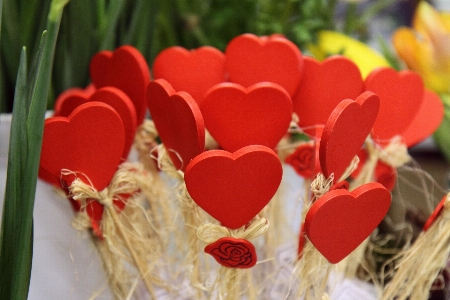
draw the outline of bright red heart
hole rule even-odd
[[[343,259],[355,249],[368,237],[384,218],[389,209],[391,201],[391,195],[380,183],[370,183],[361,186],[351,192],[341,189],[330,191],[313,203],[305,218],[305,232],[312,243],[327,260],[332,263],[337,263]]]
[[[355,101],[348,99],[341,101],[332,112],[326,124],[322,134],[319,151],[319,158],[323,173],[327,178],[334,172],[335,180],[339,180],[354,157],[360,150],[365,140],[369,134],[376,119],[380,103],[378,96],[370,92],[364,92]]]
[[[380,109],[375,123],[373,127],[372,137],[381,143],[385,142],[397,135],[401,135],[412,122],[420,108],[424,97],[424,85],[420,76],[412,71],[404,71],[398,72],[390,68],[379,68],[370,73],[365,82],[365,89],[378,95],[380,99]]]
[[[225,150],[233,152],[247,145],[263,145],[272,148],[274,148],[285,134],[286,134],[292,119],[292,103],[289,94],[280,86],[276,84],[268,82],[262,82],[246,88],[234,83],[226,83],[218,84],[208,91],[201,106],[201,110],[205,121],[205,125],[211,134]]]
[[[109,184],[121,161],[125,139],[124,128],[120,116],[113,108],[106,104],[98,102],[88,102],[77,107],[68,118],[62,117],[53,117],[45,120],[42,149],[40,163],[40,167],[57,178],[61,178],[61,170],[66,169],[80,174],[84,174],[90,181],[84,180],[84,176],[79,177],[87,184],[91,184],[97,190],[102,190]]]
[[[198,105],[192,97],[187,92],[176,92],[168,82],[163,79],[158,79],[149,83],[147,90],[147,104],[152,118],[159,135],[166,148],[175,167],[184,171],[189,162],[196,156],[204,151],[205,137],[204,121]]]
[[[137,120],[138,125],[142,123],[145,117],[146,111],[146,105],[145,96],[146,88],[150,80],[150,72],[146,60],[137,49],[128,45],[117,48],[114,52],[108,51],[102,51],[93,56],[90,63],[90,75],[95,86],[99,88],[107,86],[112,86],[118,88],[127,94],[133,103],[136,110]]]
[[[293,98],[294,112],[299,116],[299,126],[306,129],[312,126],[325,124],[334,107],[341,101],[345,99],[354,99],[360,95],[364,89],[364,83],[360,72],[357,66],[350,60],[341,56],[332,56],[321,62],[309,57],[304,58],[304,74],[300,82],[297,92]]]
[[[174,46],[166,49],[159,53],[155,59],[153,65],[153,74],[155,79],[161,78],[167,80],[176,91],[187,91],[200,106],[208,89],[217,84],[226,81],[225,62],[225,55],[219,50],[213,47],[205,46],[190,51],[182,47]]]
[[[433,132],[437,130],[443,119],[444,115],[444,106],[438,95],[431,91],[425,89],[424,97],[420,108],[410,125],[404,130],[402,134],[403,140],[408,147],[411,147],[433,134]]]
[[[263,81],[273,82],[282,86],[292,97],[295,93],[303,73],[303,59],[302,54],[296,45],[287,39],[279,35],[259,37],[252,34],[243,34],[236,37],[228,44],[225,52],[226,58],[226,67],[230,78],[232,82],[237,83],[246,87]]]
[[[436,220],[440,215],[444,208],[444,206],[447,200],[448,195],[445,195],[438,204],[426,222],[423,227],[423,231],[425,232],[426,231],[433,225]]]
[[[194,201],[204,210],[226,227],[236,229],[245,225],[255,217],[268,203],[274,195],[278,188],[282,177],[282,167],[279,159],[272,149],[260,145],[250,145],[232,153],[222,150],[212,150],[204,152],[192,160],[185,172],[185,181],[188,192]]]
[[[93,93],[78,89],[69,89],[62,93],[57,99],[55,104],[54,115],[59,116],[68,117],[76,107],[84,103],[91,102],[101,102],[109,105],[119,113],[123,123],[125,131],[125,143],[122,158],[126,160],[133,144],[136,131],[136,127],[137,123],[136,114],[133,104],[130,99],[125,93],[118,89],[113,87],[105,87],[95,91]]]

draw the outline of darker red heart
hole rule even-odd
[[[275,83],[281,85],[292,97],[297,89],[303,72],[303,58],[301,53],[296,45],[284,37],[279,35],[274,35],[266,37],[259,37],[252,34],[243,34],[236,37],[228,44],[225,52],[226,58],[226,67],[231,81],[246,87],[257,83],[266,81]]]
[[[305,221],[305,232],[312,243],[327,260],[332,263],[337,263],[343,259],[355,249],[368,237],[384,218],[389,209],[391,201],[391,194],[380,183],[370,183],[361,186],[351,192],[344,189],[338,189],[330,191],[313,203],[306,216]]]
[[[204,46],[190,51],[184,48],[178,46],[174,46],[166,49],[159,53],[155,59],[153,65],[153,74],[155,79],[161,78],[167,80],[176,91],[187,91],[200,106],[208,89],[217,84],[226,81],[225,62],[225,55],[218,49],[208,46]]]
[[[62,93],[57,99],[55,104],[54,113],[55,116],[59,116],[68,117],[76,107],[84,103],[91,102],[101,102],[110,105],[120,116],[124,126],[125,132],[125,143],[122,158],[126,160],[133,144],[136,130],[137,119],[136,118],[136,112],[130,98],[125,93],[118,89],[113,87],[105,87],[95,91],[76,89],[69,89]]]
[[[282,166],[275,152],[269,148],[259,145],[251,145],[232,153],[222,150],[212,150],[202,153],[191,161],[185,172],[185,181],[187,189],[191,197],[200,207],[226,227],[236,229],[245,225],[255,217],[268,203],[274,195],[278,188],[282,177]]]
[[[142,123],[145,117],[146,111],[146,103],[145,99],[146,87],[150,80],[150,72],[146,60],[137,49],[128,45],[117,48],[114,52],[108,51],[102,51],[93,56],[90,63],[90,75],[94,85],[98,88],[108,86],[112,86],[118,88],[127,94],[133,103],[136,110],[137,122],[138,125]]]
[[[45,120],[40,164],[40,168],[55,178],[61,178],[61,170],[66,169],[84,175],[79,178],[89,178],[83,181],[98,190],[102,190],[109,184],[121,161],[125,138],[124,128],[120,116],[113,108],[106,104],[98,102],[88,102],[77,107],[68,118],[62,117],[53,117]]]
[[[166,148],[175,167],[184,171],[190,161],[196,156],[204,151],[205,137],[204,121],[198,105],[188,93],[184,92],[176,92],[168,82],[163,79],[158,79],[149,83],[147,91],[147,104],[156,128],[161,139]]]
[[[363,92],[355,101],[348,99],[341,101],[332,112],[324,128],[320,142],[319,155],[320,162],[323,173],[327,178],[334,172],[335,180],[339,180],[354,157],[359,151],[365,140],[369,134],[376,119],[380,103],[379,98],[374,94],[370,92]]]
[[[224,83],[214,86],[207,94],[200,108],[202,112],[205,122],[207,128],[211,134],[224,149],[228,151],[235,151],[247,145],[263,145],[272,148],[274,148],[285,134],[286,134],[292,119],[292,103],[290,97],[282,87],[273,83],[267,82],[262,82],[246,88],[234,83]]]
[[[408,70],[398,72],[391,68],[380,68],[371,72],[365,81],[365,89],[378,95],[380,99],[380,107],[377,119],[373,127],[372,138],[380,143],[385,143],[396,135],[401,135],[412,122],[420,108],[424,97],[424,85],[420,75]]]
[[[306,129],[312,126],[325,124],[334,107],[341,101],[345,99],[354,99],[360,95],[364,89],[363,79],[357,66],[350,60],[342,56],[332,56],[321,62],[309,57],[304,57],[304,72],[297,91],[293,98],[294,112],[299,116],[299,126]]]

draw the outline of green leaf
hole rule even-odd
[[[53,0],[47,24],[47,30],[42,34],[40,46],[31,75],[27,77],[26,53],[24,49],[21,55],[17,80],[9,150],[7,177],[0,243],[0,299],[27,299],[31,273],[31,267],[33,248],[33,212],[43,132],[46,105],[51,83],[51,77],[55,47],[64,5],[68,1]]]
[[[104,31],[105,29],[104,35],[101,42],[100,49],[103,50],[108,49],[112,50],[115,45],[115,33],[117,26],[118,21],[120,17],[122,9],[123,9],[125,2],[124,0],[110,0],[108,10],[108,15],[109,19],[105,26]]]
[[[21,206],[23,199],[23,190],[24,176],[26,168],[27,152],[26,124],[27,108],[26,104],[28,95],[27,90],[27,73],[26,50],[23,48],[20,58],[15,94],[15,103],[13,110],[10,133],[7,176],[2,221],[2,228],[0,240],[0,273],[4,274],[0,280],[0,299],[14,299],[15,290],[23,290],[23,295],[18,299],[26,299],[28,291],[28,286],[21,286],[21,279],[29,282],[29,276],[30,270],[21,270],[16,268],[18,258],[30,256],[26,249],[21,249],[19,246],[20,232],[24,223],[24,217],[21,213]]]

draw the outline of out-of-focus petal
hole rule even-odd
[[[310,45],[308,49],[317,59],[322,60],[331,55],[336,54],[340,54],[352,60],[359,68],[364,79],[373,69],[380,67],[385,67],[389,66],[388,61],[380,54],[365,44],[359,41],[341,33],[333,31],[321,31],[318,35],[318,41],[316,45]]]
[[[392,38],[394,46],[398,54],[406,64],[408,68],[420,74],[424,81],[425,86],[429,89],[439,93],[446,92],[449,90],[450,84],[450,59],[437,54],[433,44],[419,33],[409,28],[401,27],[394,33]]]

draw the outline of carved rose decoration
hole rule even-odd
[[[314,144],[310,143],[306,143],[301,145],[290,155],[285,159],[286,163],[292,166],[297,174],[305,178],[314,178],[317,173],[320,172],[320,163],[318,159],[318,150]]]
[[[253,267],[257,261],[257,257],[255,248],[248,240],[226,237],[220,239],[213,243],[205,247],[204,251],[214,257],[217,262],[223,266],[230,268],[240,268],[244,269]]]

